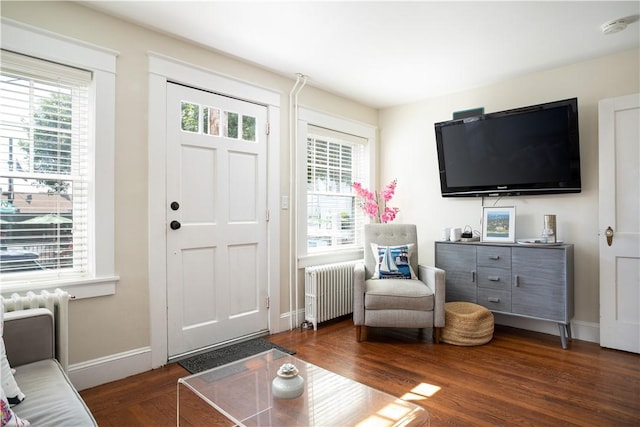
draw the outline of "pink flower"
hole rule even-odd
[[[381,222],[384,223],[390,222],[394,220],[399,209],[397,208],[390,208],[386,207],[384,212],[381,216]]]
[[[375,202],[371,201],[365,203],[363,209],[369,216],[373,217],[377,216],[378,212],[378,206]]]
[[[386,203],[392,199],[395,193],[395,189],[398,181],[394,179],[379,193],[370,191],[362,187],[361,183],[355,182],[352,185],[357,195],[360,199],[360,206],[364,213],[371,217],[376,222],[388,223],[394,220],[399,210],[398,208],[391,208],[386,206]]]
[[[395,188],[398,181],[394,179],[391,183],[386,186],[384,190],[381,191],[381,194],[384,200],[387,201],[391,200],[395,192]]]

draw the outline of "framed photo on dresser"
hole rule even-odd
[[[492,242],[515,243],[515,207],[483,207],[482,224],[482,241],[487,242]]]

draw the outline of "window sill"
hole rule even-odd
[[[116,284],[119,280],[119,276],[102,277],[86,279],[74,279],[43,281],[23,282],[11,284],[3,284],[2,289],[2,295],[7,297],[14,293],[25,293],[29,291],[37,292],[43,290],[53,291],[58,288],[62,289],[70,294],[72,299],[83,299],[111,295],[115,295],[115,288]]]
[[[341,251],[320,253],[318,254],[314,254],[298,257],[298,268],[302,268],[324,264],[343,262],[360,259],[364,259],[364,253],[362,248],[353,248],[355,249]]]

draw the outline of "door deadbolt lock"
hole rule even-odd
[[[175,201],[170,204],[170,208],[174,211],[176,211],[178,210],[180,206],[178,202]]]
[[[605,234],[607,241],[608,246],[611,246],[614,234],[614,232],[613,230],[610,226],[606,229]]]
[[[170,226],[171,229],[173,230],[177,230],[181,228],[181,223],[179,221],[173,220],[175,221],[171,221]]]

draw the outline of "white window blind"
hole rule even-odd
[[[367,139],[315,126],[308,126],[307,143],[307,247],[308,253],[337,250],[357,246],[360,230],[363,226],[363,216],[357,207],[355,195],[352,186],[353,182],[362,180],[364,171],[364,149]]]
[[[1,223],[0,250],[1,256],[0,274],[5,279],[21,277],[41,278],[46,280],[88,275],[88,212],[90,177],[89,150],[89,98],[92,76],[90,72],[2,50],[0,71],[0,153]]]

